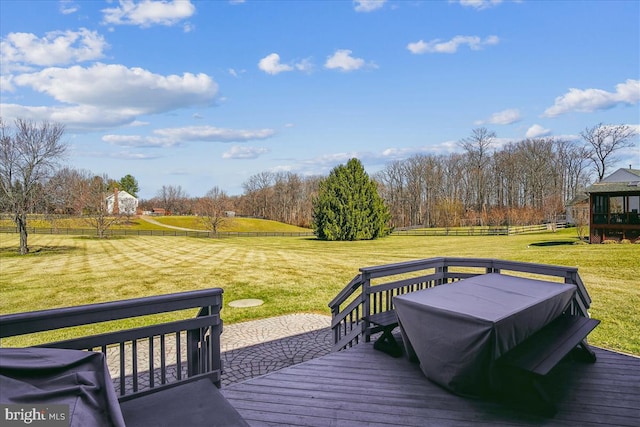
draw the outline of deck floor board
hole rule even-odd
[[[433,426],[465,425],[476,426],[526,426],[531,425],[554,426],[622,426],[637,427],[640,423],[640,358],[595,348],[599,360],[594,364],[567,361],[560,364],[545,380],[558,407],[558,413],[551,419],[499,402],[486,400],[465,398],[452,394],[426,379],[418,366],[403,358],[396,359],[374,350],[371,343],[363,343],[343,351],[334,353],[243,382],[224,387],[221,392],[251,426]]]

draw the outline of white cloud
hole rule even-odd
[[[273,53],[268,55],[260,60],[258,65],[259,69],[269,74],[274,75],[278,74],[282,72],[292,71],[294,69],[292,66],[280,63],[280,57],[277,53]]]
[[[551,134],[551,130],[549,129],[544,128],[540,125],[536,124],[533,124],[527,131],[525,136],[528,138],[534,138],[548,136]]]
[[[11,75],[6,75],[2,74],[4,75],[0,75],[0,92],[13,92],[15,89],[12,84],[13,76]]]
[[[183,20],[192,16],[195,12],[195,6],[188,0],[161,1],[147,0],[143,0],[137,3],[132,0],[120,0],[118,7],[103,9],[103,20],[105,24],[122,25],[136,25],[144,28],[156,25],[172,26]]]
[[[228,73],[232,76],[236,78],[238,78],[243,74],[247,72],[245,71],[247,70],[243,69],[238,70],[233,68],[229,68],[228,71]]]
[[[572,88],[564,95],[560,96],[555,99],[554,105],[545,110],[543,115],[547,117],[554,117],[569,112],[592,112],[611,108],[619,104],[627,104],[632,105],[640,102],[640,80],[627,79],[624,83],[616,84],[616,92],[610,92],[600,89],[580,89]]]
[[[159,158],[161,156],[154,155],[150,155],[142,153],[137,153],[126,151],[122,151],[117,153],[105,153],[104,156],[111,158],[126,160],[150,160]]]
[[[383,7],[387,0],[354,0],[354,10],[358,12],[370,12],[378,9]]]
[[[294,65],[296,69],[296,70],[309,73],[309,72],[313,71],[314,65],[311,58],[305,58]]]
[[[153,132],[158,135],[174,141],[178,141],[182,142],[189,141],[231,142],[239,142],[253,140],[260,140],[269,138],[275,135],[276,131],[272,129],[262,129],[254,130],[232,129],[220,128],[209,126],[190,126],[192,127],[172,128],[159,129]]]
[[[183,24],[183,30],[186,34],[195,30],[195,25],[189,22],[187,22]]]
[[[408,158],[417,154],[451,153],[456,151],[459,147],[458,141],[451,140],[449,141],[445,141],[432,145],[419,147],[389,148],[382,151],[379,156],[379,159],[384,161],[399,160],[403,160]]]
[[[292,65],[280,63],[281,57],[276,53],[271,53],[259,61],[258,65],[259,69],[269,74],[274,75],[284,72],[294,71],[295,70],[305,72],[310,72],[313,68],[313,64],[310,58],[304,59]],[[231,75],[237,76],[237,73],[233,74]]]
[[[520,113],[518,109],[508,109],[492,114],[488,120],[480,120],[473,123],[477,125],[482,125],[487,123],[492,124],[506,125],[514,123],[520,121],[521,117]]]
[[[336,69],[347,72],[357,70],[366,67],[377,68],[377,66],[373,63],[366,64],[363,59],[351,56],[352,51],[347,49],[341,49],[336,51],[333,55],[329,56],[324,66],[328,69]]]
[[[102,136],[102,140],[112,145],[126,147],[165,147],[175,145],[168,140],[156,137],[136,135],[118,135],[111,134]]]
[[[271,137],[275,135],[276,131],[272,129],[264,129],[252,130],[219,128],[210,126],[190,126],[192,127],[154,129],[152,136],[130,135],[120,135],[112,134],[103,136],[102,140],[112,145],[127,147],[170,147],[183,144],[187,142],[244,142],[254,140],[263,140]]]
[[[151,123],[137,120],[135,120],[128,125],[131,127],[140,127],[147,126]]]
[[[131,114],[158,113],[189,106],[210,104],[217,93],[217,84],[206,74],[185,73],[181,76],[175,75],[162,76],[141,68],[128,68],[122,65],[109,65],[99,63],[87,68],[76,66],[68,68],[48,68],[35,73],[24,74],[14,77],[14,84],[29,87],[36,91],[50,95],[58,101],[70,104],[84,104],[98,107],[111,108],[127,111]]]
[[[353,152],[345,152],[328,154],[304,161],[302,162],[307,166],[319,167],[326,168],[333,167],[339,164],[345,163],[352,158],[357,158],[362,159],[367,156],[367,153],[361,152],[351,151]]]
[[[443,41],[440,39],[436,39],[426,42],[422,40],[407,45],[407,49],[414,54],[435,53],[456,53],[459,47],[466,44],[471,50],[481,50],[483,47],[498,44],[500,40],[497,36],[493,35],[486,37],[484,40],[477,36],[464,36],[458,35],[448,41]]]
[[[237,146],[233,146],[221,156],[225,159],[253,159],[257,158],[261,155],[269,152],[268,148],[260,147],[253,147]]]
[[[76,12],[80,9],[79,8],[75,3],[73,0],[61,0],[60,3],[60,12],[65,15],[71,14]]]
[[[107,128],[130,123],[136,120],[139,115],[163,113],[177,109],[195,106],[210,105],[217,94],[218,85],[206,74],[159,75],[140,68],[130,68],[120,65],[107,65],[98,63],[88,68],[77,66],[66,68],[46,68],[41,71],[14,76],[11,82],[14,86],[23,86],[48,95],[64,105],[50,106],[24,106],[12,104],[4,104],[0,106],[5,117],[24,117],[33,119],[58,121],[65,124],[70,128],[90,129]]]
[[[119,111],[84,105],[80,106],[27,106],[15,104],[0,104],[0,115],[7,120],[12,120],[18,118],[26,118],[35,121],[49,121],[63,123],[69,131],[95,130],[106,129],[125,125],[135,123],[134,118],[136,116],[124,111]]]
[[[499,5],[504,0],[457,0],[462,6],[476,8],[474,9],[480,10],[488,8]],[[451,2],[456,2],[456,0],[448,0]]]
[[[99,59],[104,57],[104,52],[108,46],[103,36],[94,31],[84,28],[77,31],[58,31],[46,33],[44,37],[40,38],[31,33],[9,33],[0,43],[0,60],[6,69],[27,69],[31,66],[47,66],[62,65]]]

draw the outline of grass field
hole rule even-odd
[[[237,217],[233,218],[226,218],[218,229],[222,232],[310,232],[310,229],[295,226],[275,221],[252,218],[244,218]],[[162,217],[153,217],[154,220],[166,225],[199,230],[207,230],[200,218],[192,216],[166,216]]]
[[[31,235],[29,241],[32,253],[26,256],[17,256],[18,234],[0,234],[0,313],[3,314],[161,294],[212,287],[223,287],[225,302],[245,298],[258,298],[266,301],[263,306],[251,308],[233,308],[225,305],[221,317],[229,323],[299,312],[329,313],[327,303],[357,274],[360,267],[439,256],[483,257],[572,266],[576,266],[593,300],[591,315],[604,321],[591,335],[592,344],[640,356],[640,245],[572,245],[576,231],[564,230],[556,233],[512,236],[476,236],[456,237],[393,236],[375,241],[326,242],[307,237],[245,237],[218,239],[139,236],[101,240],[79,236]]]
[[[146,221],[140,218],[132,218],[130,222],[113,225],[109,228],[136,230],[166,230],[170,227],[177,227],[196,230],[208,231],[201,218],[194,216],[155,216],[149,217],[153,222]],[[284,232],[288,233],[297,232],[311,232],[309,229],[274,221],[252,218],[234,217],[236,218],[225,218],[218,231],[225,232]],[[92,229],[88,222],[80,218],[64,218],[58,219],[54,222],[41,216],[29,217],[28,228],[63,229],[67,228],[74,229]],[[0,218],[0,227],[15,227],[15,223],[9,218]]]

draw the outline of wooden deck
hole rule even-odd
[[[405,358],[396,359],[373,349],[372,343],[361,343],[349,349],[331,354],[240,383],[224,387],[222,393],[251,426],[451,426],[560,425],[583,426],[625,426],[636,427],[640,425],[640,358],[595,348],[598,360],[595,364],[564,361],[549,376],[550,393],[557,402],[558,412],[553,418],[545,418],[503,403],[465,398],[454,395],[439,387],[425,378],[417,365],[411,363]]]

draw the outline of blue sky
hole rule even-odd
[[[266,171],[289,171],[304,175],[326,175],[332,168],[354,156],[360,158],[370,174],[390,163],[420,153],[445,154],[460,150],[457,142],[481,126],[497,133],[496,145],[531,137],[555,137],[578,140],[580,132],[599,123],[624,124],[640,129],[640,1],[511,1],[489,0],[434,1],[267,1],[263,0],[229,1],[20,1],[0,0],[1,57],[0,114],[6,122],[18,117],[64,123],[70,149],[66,164],[118,179],[129,173],[139,181],[141,198],[152,198],[163,185],[181,186],[191,196],[200,196],[215,185],[233,195],[242,193],[242,185],[252,175]],[[640,142],[625,152],[619,166],[640,167]]]

